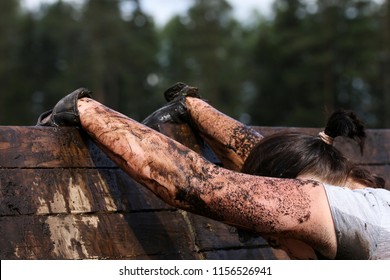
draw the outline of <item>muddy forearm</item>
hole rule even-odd
[[[104,148],[115,162],[137,181],[147,187],[166,202],[174,206],[199,214],[231,224],[255,230],[262,233],[276,232],[282,229],[286,222],[298,224],[305,221],[309,208],[308,196],[298,187],[294,181],[280,181],[276,179],[268,179],[239,173],[215,166],[193,151],[173,140],[90,99],[81,99],[79,103],[80,118],[83,127],[100,146]],[[291,205],[300,205],[295,211]]]
[[[179,167],[180,162],[179,158],[190,150],[171,139],[119,113],[114,111],[91,99],[81,99],[78,103],[81,123],[83,128],[94,140],[110,157],[119,166],[137,181],[146,186],[165,201],[173,205],[175,204],[176,189],[176,185],[185,185],[187,180],[184,173],[175,172],[175,176],[170,175]],[[171,146],[175,147],[176,157],[172,152]]]
[[[196,98],[187,98],[186,101],[187,108],[194,124],[204,138],[217,154],[225,167],[237,171],[241,170],[242,165],[252,149],[263,137],[260,133],[220,112],[205,102]]]

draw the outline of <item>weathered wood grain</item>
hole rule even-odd
[[[72,128],[24,127],[1,127],[0,142],[0,167],[7,168],[75,168],[80,167],[104,168],[117,167],[87,136],[76,129]],[[365,151],[362,156],[357,146],[352,140],[340,137],[336,138],[335,145],[354,161],[364,164],[377,165],[390,165],[390,129],[386,129],[374,130],[368,129]],[[202,142],[197,141],[193,134],[184,127],[176,125],[171,126],[167,125],[160,128],[161,132],[169,135],[198,152],[203,152],[207,147],[202,146]],[[255,128],[265,135],[284,130],[307,133],[315,135],[322,129],[318,128],[302,128],[262,127],[256,126]],[[57,130],[61,130],[60,134]]]
[[[231,249],[243,247],[262,247],[267,246],[267,242],[262,238],[257,235],[252,234],[247,236],[243,235],[241,237],[236,228],[213,220],[202,216],[186,213],[187,217],[191,224],[193,232],[196,238],[195,241],[200,251],[208,251],[218,249]]]
[[[190,225],[191,230],[198,251],[202,253],[206,259],[277,259],[275,250],[271,248],[263,238],[255,234],[240,231],[236,228],[213,220],[205,217],[181,211]]]
[[[0,127],[0,259],[198,259],[282,259],[286,257],[270,248],[263,238],[255,236],[249,237],[238,233],[236,229],[213,220],[175,209],[166,204],[144,187],[138,184],[114,164],[90,139],[85,133],[73,128],[19,127]],[[354,143],[337,138],[336,145],[351,158],[387,179],[389,190],[390,174],[389,146],[390,130],[368,130],[366,151],[362,156]],[[218,161],[205,144],[185,126],[168,125],[157,127],[161,132],[172,137],[202,154],[214,162]],[[316,134],[322,129],[316,128],[289,128],[287,130]],[[266,135],[285,128],[255,127]]]
[[[86,167],[84,168],[117,167],[85,134],[74,128],[28,127],[8,126],[2,126],[0,136],[0,168],[69,168]]]
[[[165,209],[173,209],[157,197],[146,188],[138,184],[120,169],[91,169],[69,168],[67,169],[0,169],[0,216],[11,215],[30,215],[34,214],[39,215],[73,213],[113,212],[122,211],[128,212],[158,210]]]
[[[194,246],[189,237],[188,230],[182,216],[176,211],[160,211],[162,212],[128,213],[123,214],[99,213],[86,215],[76,214],[47,215],[43,216],[37,215],[23,215],[11,217],[0,217],[0,259],[197,259],[200,255],[196,253]]]

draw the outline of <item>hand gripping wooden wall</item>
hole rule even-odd
[[[144,187],[138,184],[120,169],[82,132],[73,128],[61,128],[0,126],[0,259],[277,259],[285,257],[276,250],[271,249],[261,237],[241,239],[235,228],[209,219],[173,208],[160,200]],[[362,157],[352,148],[344,148],[357,160],[383,176],[390,181],[389,130],[374,130],[369,132],[367,152]],[[191,133],[182,126],[162,127],[163,132],[168,134],[201,153],[205,152]],[[259,128],[266,135],[282,128]],[[318,133],[319,129],[288,128],[294,130]]]

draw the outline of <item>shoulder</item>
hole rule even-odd
[[[353,190],[324,184],[332,214],[336,232],[337,240],[337,258],[360,259],[369,259],[375,257],[375,253],[383,247],[381,244],[383,239],[389,239],[390,225],[387,221],[390,214],[390,191],[383,189],[365,188]]]
[[[353,189],[325,184],[323,184],[330,204],[331,206],[348,207],[354,206],[359,207],[363,204],[383,206],[387,206],[390,210],[390,191],[385,189],[373,188],[365,188]]]
[[[335,219],[336,209],[339,213],[350,214],[362,220],[368,220],[372,223],[379,224],[381,223],[385,213],[390,213],[390,191],[384,189],[366,188],[351,190],[351,189],[324,184],[324,187],[332,213]]]

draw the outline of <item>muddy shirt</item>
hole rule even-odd
[[[390,259],[390,190],[367,188],[353,190],[324,184],[331,210],[335,226],[337,238],[337,252],[336,259]]]

